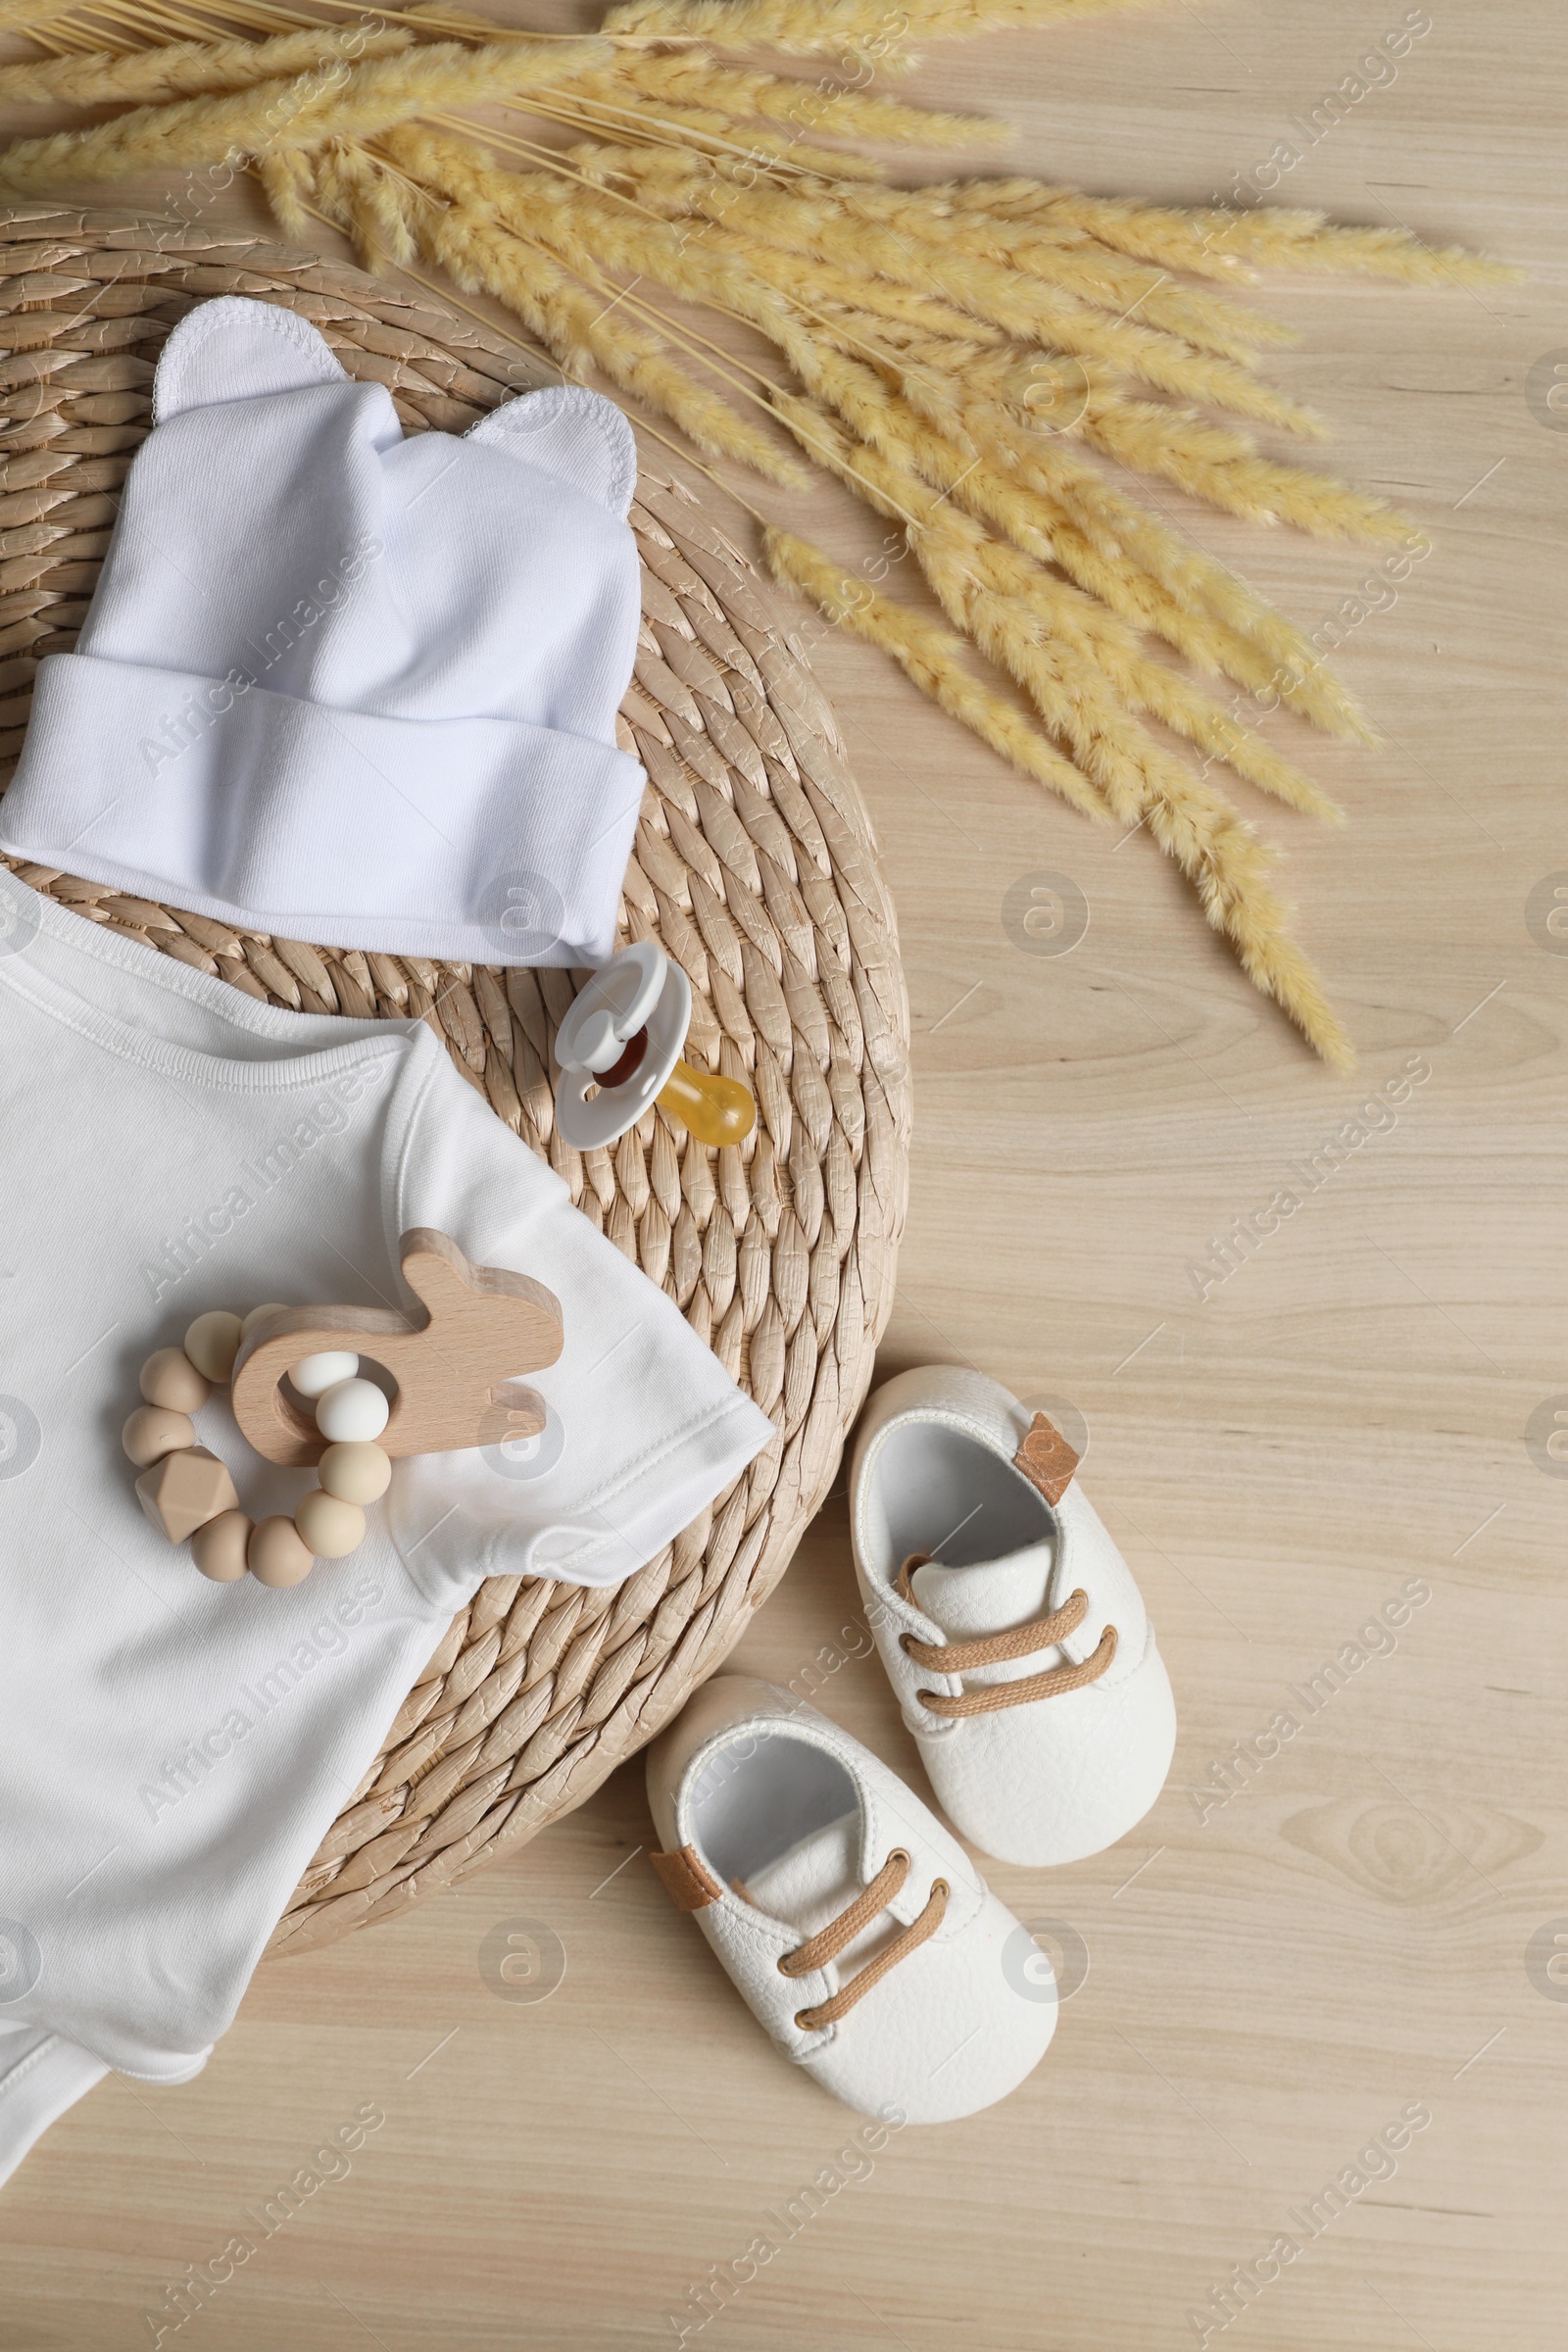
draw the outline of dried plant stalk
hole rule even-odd
[[[312,27],[265,41],[178,42],[160,48],[122,53],[104,51],[0,68],[0,101],[94,106],[123,102],[146,104],[210,92],[239,90],[275,77],[293,76],[337,60],[388,55],[409,48],[416,38],[412,28],[384,25]]]
[[[346,68],[340,59],[292,77],[270,78],[238,92],[179,100],[165,106],[139,108],[92,128],[12,143],[0,158],[0,178],[10,187],[34,194],[78,181],[98,181],[317,145],[326,139],[369,135],[433,107],[469,105],[507,97],[570,68],[574,56],[589,64],[606,56],[605,43],[584,40],[565,55],[558,44],[496,44],[476,51],[442,43]]]
[[[763,535],[763,552],[774,578],[812,601],[828,619],[890,655],[920,689],[1015,765],[1033,775],[1096,821],[1108,822],[1110,812],[1102,794],[1004,698],[972,677],[963,664],[964,642],[926,617],[894,601],[792,533],[770,527]]]
[[[248,156],[284,232],[303,241],[322,220],[351,235],[369,268],[421,261],[511,311],[570,376],[597,375],[703,451],[786,484],[803,479],[789,443],[899,528],[942,621],[856,578],[797,533],[766,523],[763,550],[774,577],[890,658],[944,710],[1085,815],[1145,826],[1191,880],[1208,921],[1320,1054],[1345,1067],[1349,1046],[1286,927],[1269,852],[1205,775],[1216,764],[1295,809],[1334,820],[1336,806],[1240,712],[1284,708],[1320,729],[1368,743],[1374,730],[1301,632],[1120,485],[1108,467],[1160,480],[1223,513],[1334,538],[1417,546],[1413,526],[1380,500],[1271,455],[1236,419],[1314,435],[1322,426],[1259,374],[1260,356],[1289,332],[1225,290],[1268,268],[1354,271],[1415,283],[1475,283],[1509,273],[1393,229],[1338,228],[1311,212],[1161,207],[1000,176],[899,189],[849,140],[940,148],[990,142],[995,125],[918,109],[851,83],[762,71],[733,53],[752,44],[896,71],[921,39],[1091,17],[1133,0],[629,0],[605,19],[610,40],[510,32],[438,0],[365,25],[309,24],[269,0],[223,0],[224,37],[181,0],[108,0],[73,24],[71,0],[0,0],[0,26],[30,26],[49,58],[0,69],[0,98],[125,109],[81,129],[13,143],[0,159],[0,179],[28,191]],[[703,313],[765,339],[774,367],[709,333]],[[509,121],[476,145],[464,110],[504,105]],[[1167,746],[1171,735],[1202,755],[1202,775]],[[1191,673],[1237,688],[1227,710]]]
[[[606,30],[698,36],[721,48],[762,45],[790,54],[854,54],[864,49],[879,57],[912,39],[964,37],[1006,26],[1047,26],[1148,4],[1151,0],[903,0],[893,9],[883,0],[626,0],[606,18]]]

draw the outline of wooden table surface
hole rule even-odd
[[[1046,2064],[1000,2109],[856,2152],[856,2120],[779,2061],[654,1874],[638,1765],[529,1847],[398,1923],[262,1971],[201,2078],[160,2092],[113,2077],[52,2131],[0,2197],[0,2344],[6,2352],[96,2352],[153,2342],[170,2287],[243,2231],[259,2250],[170,2342],[247,2352],[578,2352],[697,2341],[695,2289],[819,2179],[820,2207],[701,2334],[705,2351],[1138,2352],[1203,2341],[1288,2352],[1540,2352],[1561,2341],[1568,1999],[1562,1570],[1568,1410],[1568,1225],[1560,1213],[1568,947],[1544,922],[1568,848],[1559,796],[1566,427],[1542,397],[1568,340],[1561,305],[1563,24],[1548,0],[1433,1],[1430,31],[1280,183],[1277,198],[1485,247],[1532,268],[1530,284],[1476,292],[1275,279],[1266,298],[1303,333],[1274,373],[1332,419],[1331,465],[1405,503],[1433,539],[1431,558],[1349,633],[1339,665],[1386,732],[1386,748],[1303,747],[1352,820],[1338,834],[1258,803],[1263,830],[1287,847],[1300,928],[1363,1053],[1358,1081],[1332,1078],[1245,983],[1145,836],[1114,847],[935,713],[868,651],[812,630],[879,832],[902,924],[914,1019],[913,1201],[884,1367],[962,1360],[1083,1417],[1088,1486],[1151,1599],[1182,1715],[1173,1780],[1151,1817],[1115,1850],[1054,1874],[987,1866],[1074,1985]],[[1178,0],[1148,15],[944,49],[913,90],[1011,117],[1019,167],[1103,191],[1198,202],[1248,177],[1406,12],[1343,0]],[[840,1491],[736,1661],[799,1688],[921,1785],[857,1607]],[[1197,514],[1193,532],[1311,626],[1361,587],[1377,559]],[[1278,1230],[1200,1298],[1192,1270],[1415,1056],[1424,1074]],[[1009,888],[1040,872],[1067,876],[1092,915],[1071,955],[1020,953],[1001,919]],[[355,2114],[383,2119],[271,2235],[250,2219]],[[849,557],[876,534],[828,491],[791,510]],[[1213,2296],[1287,2232],[1302,2251],[1224,2307]],[[548,1973],[498,1994],[493,1953],[513,1934]],[[1425,2116],[1396,2158],[1357,2158],[1386,2125]]]

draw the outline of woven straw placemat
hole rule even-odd
[[[423,1017],[493,1110],[562,1173],[582,1212],[662,1288],[777,1426],[776,1441],[699,1520],[620,1587],[594,1591],[519,1577],[490,1580],[449,1628],[293,1897],[269,1949],[300,1950],[392,1914],[573,1807],[663,1724],[725,1654],[775,1583],[832,1481],[889,1309],[907,1181],[907,1011],[894,924],[862,808],[829,709],[744,560],[681,487],[644,472],[631,515],[643,562],[643,639],[618,732],[651,778],[622,904],[623,936],[657,939],[693,983],[692,1058],[746,1078],[760,1102],[757,1132],[738,1152],[702,1149],[655,1110],[612,1149],[577,1154],[554,1131],[552,1039],[577,982],[571,974],[433,963],[243,932],[43,868],[20,866],[24,879],[78,912],[270,1002],[317,1012]],[[153,367],[166,334],[198,300],[235,292],[282,303],[318,325],[351,374],[388,385],[407,429],[464,430],[497,402],[555,373],[431,300],[334,264],[241,236],[37,204],[0,216],[0,782],[20,753],[36,661],[74,645],[114,521],[118,488],[147,425]]]

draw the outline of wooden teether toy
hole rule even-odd
[[[749,1091],[737,1080],[693,1069],[680,1056],[691,1019],[691,993],[686,974],[652,942],[640,942],[619,953],[585,985],[568,1009],[556,1039],[556,1055],[563,1068],[556,1096],[558,1124],[564,1140],[580,1151],[609,1144],[626,1132],[656,1100],[701,1143],[715,1146],[738,1144],[753,1130],[757,1107]]]
[[[404,1278],[426,1309],[422,1324],[390,1310],[263,1306],[243,1317],[218,1309],[194,1320],[181,1348],[161,1348],[142,1366],[142,1404],[123,1425],[123,1449],[141,1471],[135,1491],[148,1517],[173,1544],[190,1539],[196,1565],[214,1581],[235,1581],[248,1571],[275,1588],[298,1584],[318,1558],[345,1557],[365,1535],[365,1508],[388,1489],[392,1457],[467,1447],[537,1435],[546,1424],[544,1401],[514,1375],[556,1361],[564,1342],[559,1302],[542,1284],[505,1269],[473,1266],[447,1235],[416,1228],[400,1244]],[[192,1415],[217,1387],[230,1383],[238,1427],[263,1458],[287,1466],[317,1465],[320,1482],[288,1517],[273,1516],[252,1525],[222,1461],[196,1443]],[[346,1340],[366,1343],[362,1352],[397,1383],[394,1399],[361,1372],[362,1348],[342,1345]],[[315,1405],[312,1420],[284,1390],[285,1374],[294,1396]]]

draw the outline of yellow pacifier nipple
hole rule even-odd
[[[662,1108],[678,1119],[698,1142],[708,1146],[721,1147],[739,1144],[750,1134],[756,1122],[756,1102],[744,1084],[727,1076],[695,1070],[682,1058],[677,1060],[657,1099]]]

